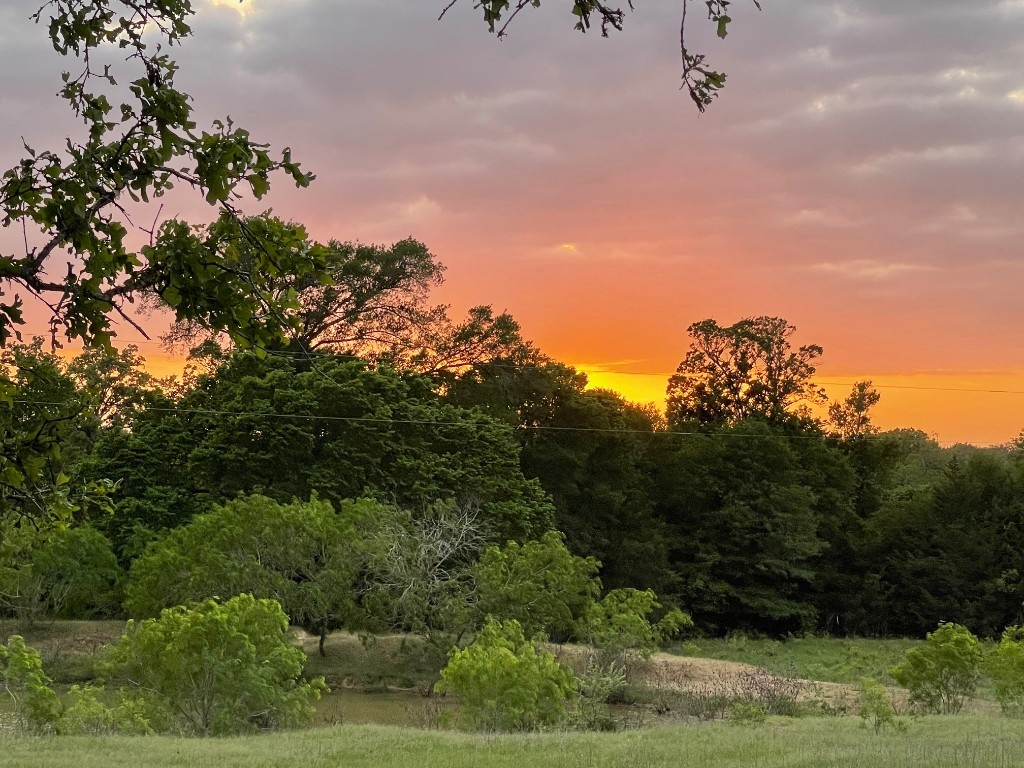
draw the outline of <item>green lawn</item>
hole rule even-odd
[[[215,739],[139,738],[0,737],[0,765],[22,768],[134,768],[141,766],[244,766],[248,768],[372,768],[619,768],[703,768],[791,767],[796,768],[944,768],[954,766],[1008,768],[1024,765],[1024,722],[999,718],[933,717],[913,721],[908,732],[877,735],[860,727],[857,718],[818,718],[773,721],[759,726],[697,725],[605,734],[556,733],[524,736],[478,736],[377,726],[343,726],[246,738]]]

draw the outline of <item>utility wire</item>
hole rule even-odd
[[[897,390],[955,392],[981,394],[999,394],[1024,395],[1024,390],[966,387],[951,387],[918,385],[880,384],[872,382],[872,388],[880,390]],[[654,377],[667,380],[677,372],[649,371],[619,371],[603,369],[599,370],[582,371],[594,375],[635,376]],[[322,353],[284,350],[274,350],[267,353],[272,356],[310,361],[315,359]],[[843,381],[831,380],[818,380],[813,383],[825,386],[848,386],[864,380],[871,380],[871,376],[862,376]],[[488,362],[481,365],[502,370],[522,370],[532,367],[540,367],[543,363],[528,365],[515,365],[507,363]],[[126,339],[118,337],[122,341],[132,345],[144,344],[162,346],[161,342],[139,339]],[[553,363],[580,370],[583,366],[551,361]]]
[[[642,429],[509,424],[486,414],[479,414],[487,417],[488,421],[449,421],[384,417],[336,416],[329,415],[188,408],[178,408],[155,406],[145,406],[142,410],[166,413],[221,416],[239,418],[264,419],[288,419],[295,420],[379,424],[413,425],[434,427],[477,428],[506,427],[513,430],[537,432],[584,433],[636,435],[657,437],[666,436],[700,437],[715,439],[763,439],[818,440],[828,435],[768,434],[733,432],[708,432],[696,430]],[[42,406],[62,407],[71,404],[71,401],[40,401],[16,398],[9,402]],[[884,439],[891,436],[887,433],[862,434],[861,439]],[[961,444],[962,441],[936,441],[938,445],[945,447]]]

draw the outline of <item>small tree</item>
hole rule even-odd
[[[625,588],[610,591],[602,600],[592,603],[580,623],[578,636],[598,650],[600,666],[605,667],[613,663],[623,663],[627,654],[638,654],[646,658],[664,641],[686,627],[692,626],[692,617],[678,610],[669,611],[659,622],[652,623],[649,618],[650,614],[660,607],[654,591]]]
[[[0,603],[24,622],[29,623],[47,618],[96,619],[119,614],[121,571],[109,540],[89,525],[60,531],[24,552],[17,562],[7,567],[0,567]]]
[[[890,670],[890,676],[909,691],[911,704],[927,712],[947,714],[955,714],[961,710],[965,700],[973,694],[977,685],[982,658],[982,653],[978,639],[965,627],[952,623],[940,623],[936,630],[928,634],[924,645],[909,651],[903,663]]]
[[[493,615],[518,621],[526,634],[545,633],[555,641],[565,641],[575,634],[577,622],[600,593],[601,584],[597,577],[599,563],[593,558],[584,558],[573,555],[566,546],[560,532],[550,531],[539,540],[521,544],[510,540],[504,547],[489,546],[473,570],[478,593],[477,607],[481,615]]]
[[[489,617],[473,643],[464,649],[452,651],[449,662],[441,674],[442,679],[437,686],[438,691],[449,691],[459,696],[462,716],[469,727],[475,730],[500,731],[526,731],[554,725],[562,721],[566,713],[565,702],[577,694],[577,682],[572,671],[559,665],[554,656],[525,638],[521,627],[516,620],[499,621]]]
[[[883,684],[872,678],[863,678],[858,685],[858,693],[859,703],[858,712],[864,727],[871,726],[876,734],[883,732],[887,728],[892,728],[896,730],[906,730],[905,723],[897,718],[895,708],[887,690]]]
[[[301,677],[306,657],[289,636],[287,618],[277,602],[242,594],[223,603],[210,599],[189,609],[181,606],[164,610],[158,619],[128,623],[127,631],[102,665],[101,671],[109,683],[131,694],[154,697],[163,705],[175,726],[183,732],[204,735],[224,734],[309,724],[314,713],[313,704],[326,688],[322,678],[304,682]]]
[[[987,661],[986,670],[995,685],[996,695],[1004,713],[1018,715],[1024,713],[1024,626],[1010,626],[1005,629],[999,644]]]
[[[247,593],[279,601],[292,623],[321,636],[321,653],[326,633],[343,626],[353,627],[361,621],[354,588],[357,571],[357,526],[360,520],[375,513],[379,505],[369,500],[343,501],[337,513],[329,503],[314,498],[307,502],[279,503],[262,495],[240,497],[197,517],[156,542],[132,566],[127,590],[126,609],[137,618],[152,617],[164,608],[219,596]]]
[[[0,645],[0,693],[10,700],[15,725],[33,732],[43,732],[53,729],[60,717],[61,707],[59,699],[51,686],[51,679],[44,673],[38,652],[27,646],[21,636],[15,635],[8,639],[7,645]]]

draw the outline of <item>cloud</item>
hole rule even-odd
[[[912,273],[927,271],[933,268],[921,265],[898,263],[889,263],[868,259],[861,259],[844,262],[822,262],[811,265],[810,269],[821,272],[835,274],[848,279],[882,281]]]
[[[856,221],[842,214],[818,209],[802,209],[782,218],[782,223],[791,226],[814,226],[848,228],[857,225]]]

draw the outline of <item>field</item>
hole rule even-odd
[[[1024,722],[982,717],[929,718],[914,722],[907,733],[878,735],[860,727],[856,718],[813,718],[773,721],[757,726],[693,725],[606,734],[555,733],[525,736],[479,736],[378,726],[341,726],[245,738],[192,740],[161,737],[121,738],[11,738],[0,742],[0,765],[22,768],[110,768],[146,766],[205,766],[259,768],[379,768],[480,768],[656,768],[663,766],[694,768],[883,768],[1013,768],[1024,765]]]
[[[881,679],[915,642],[898,640],[795,639],[783,642],[738,637],[727,640],[697,640],[658,655],[633,670],[639,692],[616,710],[628,727],[615,733],[554,732],[524,736],[470,735],[436,728],[453,701],[424,695],[420,671],[402,637],[383,638],[369,645],[341,632],[328,640],[326,657],[317,656],[315,638],[300,638],[310,656],[308,672],[326,676],[335,690],[321,702],[315,729],[242,738],[192,739],[162,737],[30,737],[0,734],[0,766],[75,768],[130,766],[332,766],[443,766],[529,766],[567,768],[682,766],[686,768],[884,766],[903,768],[1024,766],[1024,720],[1005,718],[985,695],[969,704],[968,714],[954,717],[903,717],[907,731],[875,733],[856,717],[856,693],[851,683],[867,675]],[[118,623],[63,622],[33,630],[28,639],[41,649],[48,669],[62,686],[90,677],[94,652],[119,635]],[[730,716],[729,703],[739,696],[768,696],[780,685],[800,700],[791,717],[774,714],[750,720]],[[579,650],[560,646],[554,650],[569,662]],[[708,702],[723,700],[715,710]]]

